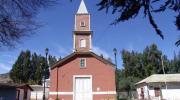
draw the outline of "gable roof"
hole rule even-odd
[[[29,89],[32,91],[33,91],[32,87],[29,86],[31,85],[25,84],[19,84],[21,85],[17,85],[16,87],[22,89],[28,88]]]
[[[159,82],[159,83],[167,81],[165,82],[180,82],[180,74],[164,74],[166,75],[162,74],[154,74],[144,79],[137,83],[135,84],[137,85],[143,83],[155,83]]]
[[[114,64],[110,61],[100,56],[99,56],[96,54],[92,52],[74,52],[72,53],[59,61],[50,68],[53,69],[61,65],[62,65],[67,61],[79,55],[84,56],[88,56],[86,55],[91,56],[92,56],[104,63],[106,64],[110,64],[111,66],[115,66],[115,64]]]
[[[88,12],[86,6],[84,2],[84,0],[82,0],[80,4],[79,9],[78,8],[77,14],[88,14]]]

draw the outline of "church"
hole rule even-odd
[[[83,0],[82,0],[80,4],[79,8],[75,16],[75,22],[73,34],[73,52],[59,61],[54,65],[52,66],[50,76],[50,85],[49,96],[49,100],[116,100],[116,95],[115,74],[115,66],[113,63],[106,59],[92,52],[93,47],[92,44],[92,39],[93,33],[91,30],[91,24],[90,15]]]

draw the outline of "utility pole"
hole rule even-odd
[[[164,67],[163,56],[161,54],[161,60],[162,66],[164,77],[165,86],[166,90],[166,97],[168,95],[167,92],[167,84],[166,75]]]
[[[47,58],[49,49],[47,47],[45,50],[46,60],[46,64],[42,67],[44,67],[43,70],[43,74],[44,72],[43,76],[44,82],[43,80],[44,85],[43,94],[43,100],[47,99],[45,97],[45,84],[46,76],[46,72],[44,71],[46,71],[45,67],[47,67],[45,66],[49,64],[48,63]]]

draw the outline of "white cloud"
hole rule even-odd
[[[99,55],[104,54],[102,55],[106,58],[110,58],[110,55],[104,50],[99,47],[93,46],[93,52],[94,52]]]
[[[127,50],[130,51],[134,50],[134,48],[133,44],[129,44],[128,46],[127,44]]]
[[[68,49],[61,47],[63,46],[58,46],[57,49],[58,47],[58,52],[63,55],[65,55],[69,54],[70,51]]]
[[[3,57],[14,58],[12,55],[8,54],[4,54],[2,55]]]
[[[7,65],[3,63],[0,63],[0,70],[6,71],[6,72],[10,70],[11,68]]]
[[[53,50],[53,54],[58,57],[61,57],[59,56],[64,57],[70,54],[71,52],[72,51],[68,48],[60,45],[60,44],[55,43],[53,44],[52,44],[54,49]]]

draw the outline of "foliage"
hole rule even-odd
[[[143,51],[144,52],[139,52],[123,50],[121,53],[122,53],[123,67],[123,69],[119,70],[117,75],[118,77],[117,79],[118,83],[117,87],[119,91],[126,91],[131,97],[131,90],[132,92],[135,88],[135,83],[153,74],[163,74],[162,60],[163,59],[164,69],[165,69],[165,73],[176,73],[180,72],[180,66],[179,68],[180,62],[180,54],[179,52],[178,57],[175,53],[174,59],[170,60],[164,55],[163,54],[161,50],[159,50],[156,44],[152,44],[152,45],[146,47]],[[162,57],[162,59],[160,58]]]
[[[127,20],[133,19],[137,17],[137,15],[141,14],[145,16],[144,17],[148,18],[149,22],[155,30],[158,35],[163,39],[164,39],[164,35],[163,34],[156,23],[154,19],[153,14],[157,13],[161,13],[167,11],[167,10],[170,11],[174,12],[176,14],[175,25],[176,25],[178,30],[180,30],[180,1],[178,0],[100,0],[100,1],[97,5],[99,6],[99,10],[107,9],[106,10],[107,13],[110,10],[108,9],[112,9],[112,14],[118,13],[118,18],[111,24],[116,24],[120,22],[129,21]],[[176,43],[176,45],[180,45],[180,41],[179,39]]]
[[[46,79],[49,78],[49,66],[51,66],[55,63],[57,62],[56,58],[50,55],[49,54],[48,60],[49,58],[49,63],[46,62],[46,58],[40,55],[35,54],[37,53],[30,54],[32,53],[28,50],[24,52],[24,51],[21,52],[18,58],[13,66],[12,70],[10,72],[10,76],[13,81],[17,83],[22,83],[37,84],[41,84],[42,78],[42,77],[45,73],[45,77]]]
[[[52,67],[57,61],[56,57],[54,56],[49,55],[48,59],[49,61],[49,66]],[[60,57],[59,59],[61,59]]]
[[[19,42],[22,36],[29,36],[34,30],[40,27],[39,23],[38,25],[34,18],[39,12],[41,8],[45,8],[49,6],[55,2],[55,0],[17,0],[0,0],[0,47],[5,46],[9,46],[11,47],[15,45],[15,43]]]

